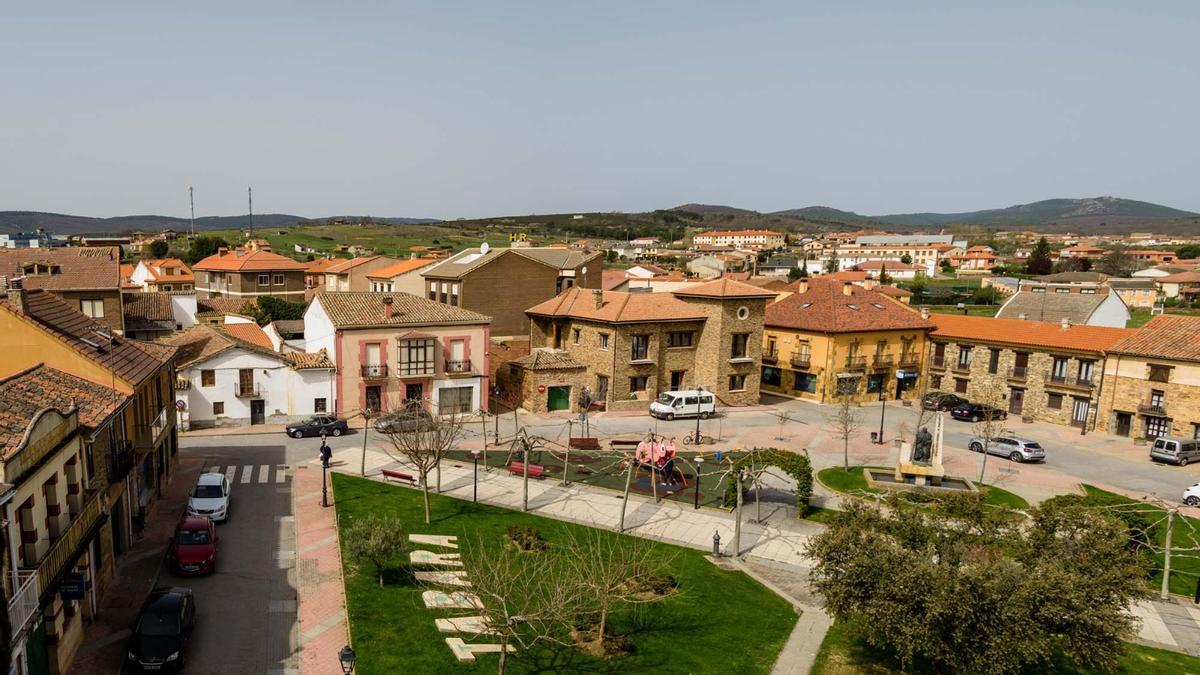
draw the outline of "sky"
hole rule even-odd
[[[188,213],[187,188],[195,187],[197,216],[246,213],[246,187],[253,186],[255,213],[455,218],[561,212],[642,211],[697,201],[770,211],[820,204],[873,215],[919,211],[965,212],[1058,197],[1121,196],[1199,211],[1200,3],[1192,2],[648,2],[376,2],[114,2],[14,3],[0,12],[0,210],[36,210],[96,216]]]

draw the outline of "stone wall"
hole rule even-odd
[[[1169,420],[1169,435],[1190,438],[1194,436],[1200,423],[1200,365],[1184,362],[1170,362],[1154,359],[1155,364],[1169,366],[1170,372],[1167,382],[1149,381],[1149,361],[1145,359],[1114,355],[1109,357],[1100,398],[1100,425],[1110,434],[1141,438],[1147,436],[1147,418],[1163,416],[1147,409],[1151,390],[1163,391],[1163,411]],[[1125,435],[1118,427],[1118,413],[1128,415],[1130,422],[1129,432]]]

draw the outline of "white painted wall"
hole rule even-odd
[[[188,366],[186,377],[190,384],[187,395],[189,417],[192,427],[212,426],[216,424],[248,424],[250,417],[250,398],[241,398],[236,395],[240,369],[249,368],[254,369],[254,380],[259,390],[259,398],[265,401],[266,422],[271,423],[275,418],[304,414],[300,412],[292,412],[288,391],[291,368],[281,359],[241,349],[230,349],[204,361]],[[201,370],[214,370],[214,386],[202,386]],[[212,412],[213,402],[224,402],[224,413],[219,419]]]
[[[197,299],[194,293],[189,294],[173,294],[170,296],[171,300],[172,311],[175,323],[185,329],[196,324],[195,316],[197,311]]]
[[[335,379],[333,370],[315,370],[309,369],[299,370],[288,369],[288,378],[289,408],[293,416],[305,416],[318,412],[314,409],[316,399],[321,398],[326,399],[326,412],[332,413],[336,409],[335,392]]]
[[[255,323],[255,321],[249,318],[238,315],[226,314],[223,319],[223,324],[242,324]]]
[[[318,296],[311,302],[304,315],[305,329],[305,352],[314,353],[324,348],[330,359],[336,363],[335,337],[336,329],[323,307]]]
[[[1124,328],[1131,317],[1128,307],[1117,293],[1109,293],[1104,300],[1089,318],[1088,325]]]
[[[433,381],[432,408],[435,413],[438,409],[440,404],[440,399],[441,389],[445,388],[472,387],[472,412],[480,409],[480,378],[460,378],[458,379],[442,379]]]

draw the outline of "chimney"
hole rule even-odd
[[[1071,324],[1071,321],[1069,317],[1062,317],[1061,322],[1061,326],[1064,330],[1069,328]]]
[[[801,279],[796,282],[797,290],[797,294],[802,294],[807,293],[808,289],[808,279]]]
[[[863,284],[862,284],[865,289],[870,290],[874,288],[877,284],[876,280],[868,278],[863,280]]]
[[[12,280],[12,285],[8,292],[8,297],[9,301],[19,313],[24,315],[28,314],[28,302],[25,289],[19,285],[20,280]]]
[[[596,289],[592,291],[594,306],[595,310],[600,310],[603,305],[603,290],[599,289]]]
[[[217,256],[222,256],[226,255],[229,251],[230,250],[226,247],[219,247],[217,251]]]
[[[853,293],[853,282],[849,281],[845,281],[843,284],[843,294],[850,297]]]
[[[389,321],[393,315],[393,303],[394,301],[392,297],[384,297],[382,301],[384,306],[384,318]]]
[[[920,312],[921,318],[925,320],[929,319],[930,313],[928,306],[920,306]]]
[[[1025,313],[1021,313],[1017,316],[1019,320],[1026,320],[1027,318],[1027,314]]]

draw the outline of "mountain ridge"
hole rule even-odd
[[[37,211],[11,211],[0,211],[0,233],[29,232],[41,227],[54,234],[123,234],[136,230],[156,231],[169,228],[181,232],[187,232],[190,226],[189,219],[151,214],[119,216],[105,218]],[[271,228],[339,219],[358,221],[365,219],[394,225],[421,224],[443,222],[437,219],[400,217],[388,218],[376,218],[368,216],[333,216],[321,218],[311,218],[287,214],[253,214],[254,227]],[[197,217],[194,222],[196,231],[240,228],[249,226],[249,216],[245,214],[230,216],[209,216]]]

